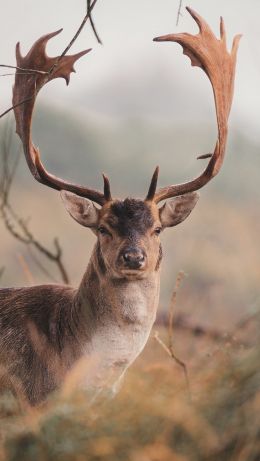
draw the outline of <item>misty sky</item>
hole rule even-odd
[[[213,100],[210,86],[201,70],[191,68],[188,58],[184,57],[178,45],[165,43],[160,44],[151,42],[153,37],[172,32],[182,31],[197,32],[197,27],[184,9],[177,28],[175,24],[179,0],[140,0],[136,1],[116,0],[99,0],[95,9],[94,16],[97,28],[104,42],[103,47],[97,44],[88,25],[73,48],[74,52],[93,46],[93,51],[77,64],[77,74],[73,75],[69,90],[62,81],[55,81],[43,90],[39,98],[42,102],[57,104],[69,112],[73,109],[75,113],[84,111],[100,117],[119,119],[123,117],[147,117],[178,122],[184,122],[188,119],[197,121],[210,120],[215,124]],[[224,17],[230,45],[235,33],[242,33],[243,37],[239,49],[235,95],[231,119],[231,123],[238,123],[248,136],[260,141],[259,127],[260,119],[260,30],[259,26],[260,8],[260,0],[243,1],[239,0],[190,0],[189,5],[198,11],[207,21],[217,34],[220,14]],[[14,49],[17,41],[21,41],[22,51],[26,51],[39,36],[63,27],[64,31],[49,44],[48,51],[50,55],[58,55],[71,39],[85,13],[85,0],[42,0],[0,0],[1,8],[0,51],[0,64],[15,64]],[[1,112],[10,105],[13,77],[1,77],[0,98]]]

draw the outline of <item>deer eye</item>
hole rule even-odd
[[[160,234],[162,230],[162,228],[161,227],[157,227],[154,231],[155,236],[156,235],[160,235]]]
[[[98,232],[102,235],[107,235],[111,236],[111,234],[108,230],[108,229],[103,226],[101,226],[98,228]]]

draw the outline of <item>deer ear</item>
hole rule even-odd
[[[61,197],[63,201],[67,210],[72,217],[74,219],[80,224],[86,227],[94,228],[97,226],[98,218],[98,210],[95,206],[91,201],[87,199],[70,192],[62,190],[61,193]]]
[[[192,210],[195,206],[199,198],[199,194],[195,192],[191,192],[193,193],[188,193],[184,195],[176,197],[168,201],[161,207],[159,211],[160,215],[160,219],[163,227],[172,227],[177,225],[183,221],[188,217]]]

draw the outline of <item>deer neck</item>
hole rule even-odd
[[[118,324],[122,328],[129,328],[130,326],[151,327],[155,319],[159,298],[160,278],[160,274],[159,270],[150,274],[149,276],[143,279],[130,280],[121,278],[115,278],[106,267],[100,255],[99,245],[97,243],[92,254],[88,267],[77,292],[76,301],[76,308],[79,314],[86,317],[93,322],[95,331],[104,326],[106,322]]]
[[[87,383],[91,385],[91,379],[96,384],[98,375],[103,383],[108,370],[112,373],[111,378],[113,382],[118,382],[118,379],[144,348],[154,322],[158,305],[160,280],[158,271],[143,279],[130,281],[126,279],[115,279],[108,271],[104,273],[104,268],[101,262],[97,243],[92,256],[89,265],[81,283],[76,297],[78,316],[81,325],[87,324],[88,337],[85,343],[85,356],[88,357],[92,355],[96,364],[95,372],[88,374]]]

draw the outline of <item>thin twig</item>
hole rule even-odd
[[[14,73],[6,73],[4,74],[0,74],[0,77],[4,77],[17,75]]]
[[[59,269],[62,276],[62,279],[66,282],[64,283],[69,284],[69,278],[66,270],[62,262],[62,249],[59,242],[58,237],[54,238],[54,245],[56,249],[56,263]]]
[[[177,293],[181,283],[185,276],[185,274],[182,270],[178,274],[173,292],[171,298],[169,309],[168,320],[168,345],[164,343],[164,342],[159,336],[158,330],[154,332],[154,338],[171,358],[183,369],[185,379],[189,397],[191,401],[191,394],[190,385],[187,367],[184,361],[183,361],[177,357],[174,351],[173,342],[173,323],[175,307],[176,305]]]
[[[2,217],[5,225],[7,229],[15,239],[19,240],[22,243],[31,246],[35,248],[49,260],[56,264],[59,271],[62,279],[65,284],[69,284],[69,279],[68,274],[62,261],[62,250],[59,243],[57,238],[54,239],[54,246],[56,251],[52,252],[45,247],[40,241],[36,239],[34,235],[32,234],[24,220],[18,217],[16,213],[9,203],[6,203],[4,208],[1,207]],[[15,229],[10,221],[6,210],[8,210],[14,220],[23,233],[22,235],[20,232]],[[44,271],[47,272],[47,270]]]
[[[62,279],[65,284],[69,284],[69,278],[66,270],[64,265],[62,261],[62,252],[61,248],[57,239],[54,239],[54,246],[56,251],[52,252],[42,245],[42,243],[36,239],[34,235],[32,234],[24,220],[17,216],[17,215],[9,203],[7,202],[5,205],[0,207],[0,210],[4,224],[11,235],[17,240],[26,245],[31,246],[35,248],[49,260],[56,264],[59,271]],[[17,231],[14,227],[9,218],[7,209],[18,227],[22,232]],[[47,271],[45,268],[45,274]]]
[[[180,0],[179,3],[179,5],[177,15],[176,22],[176,26],[178,26],[179,22],[180,16],[182,16],[182,12],[181,12],[182,10],[183,0]]]
[[[99,44],[102,44],[102,42],[98,34],[92,17],[91,12],[91,0],[87,0],[87,11],[89,14],[89,18],[92,29],[95,36]]]
[[[33,251],[33,247],[29,246],[28,247],[28,251],[30,255],[31,258],[43,274],[50,280],[55,283],[58,283],[58,281],[42,263],[40,259],[35,255]]]
[[[171,297],[169,309],[168,326],[168,331],[169,349],[172,350],[173,348],[173,323],[176,304],[177,298],[177,293],[183,280],[185,276],[185,274],[183,271],[179,271],[176,280],[173,292]]]
[[[4,64],[0,64],[0,68],[1,67],[7,68],[14,69],[21,71],[24,71],[21,73],[27,72],[29,75],[29,73],[36,74],[44,75],[49,73],[47,71],[43,71],[35,69],[32,69],[22,68],[18,66],[8,65]]]
[[[153,336],[154,338],[165,351],[169,356],[171,358],[181,367],[182,367],[188,392],[189,398],[191,401],[191,396],[190,383],[187,368],[186,364],[175,355],[174,351],[167,346],[162,340],[159,336],[159,335],[158,331],[155,331]]]
[[[0,210],[1,216],[6,228],[11,235],[17,240],[21,241],[20,242],[25,244],[29,244],[30,242],[28,239],[28,238],[23,237],[20,233],[15,230],[9,219],[8,215],[6,211],[6,206],[1,206]]]
[[[32,96],[30,97],[25,99],[16,104],[9,108],[1,114],[0,115],[0,119],[6,115],[10,112],[17,107],[18,107],[32,100],[34,96]]]
[[[0,77],[14,76],[17,75],[32,75],[32,73],[30,72],[17,72],[15,73],[10,73],[0,74]]]
[[[26,261],[24,256],[22,254],[18,253],[17,255],[17,259],[27,279],[29,284],[31,285],[35,285],[34,277],[33,276],[31,270],[30,270],[28,265]]]
[[[55,264],[59,271],[63,282],[67,284],[69,283],[69,278],[65,267],[62,260],[62,250],[58,240],[54,238],[54,248],[53,252],[48,249],[38,240],[35,237],[29,229],[27,222],[17,214],[10,202],[10,193],[18,163],[20,156],[17,152],[12,165],[10,165],[10,155],[12,138],[11,137],[11,130],[9,130],[7,126],[3,140],[1,152],[2,156],[3,173],[0,179],[0,213],[3,221],[6,228],[13,237],[28,247],[34,248],[40,253],[44,255],[47,259]],[[43,265],[39,268],[42,270]],[[47,273],[46,268],[45,271]]]
[[[48,75],[49,73],[49,79],[50,77],[57,67],[61,59],[65,56],[76,40],[80,34],[84,27],[88,19],[90,19],[91,25],[95,35],[100,42],[101,44],[101,42],[97,34],[93,21],[91,17],[91,13],[94,7],[97,2],[97,0],[93,0],[93,2],[90,6],[88,11],[78,29],[72,39],[68,45],[57,59],[56,61],[48,72],[38,71],[40,70],[27,69],[33,73],[39,73]],[[1,114],[0,115],[0,119],[6,115],[15,108],[20,106],[33,99],[34,95],[16,104],[9,108]],[[22,68],[18,68],[14,66],[11,68],[15,68],[19,70],[23,70]],[[3,68],[5,65],[1,65]],[[5,66],[7,67],[11,67],[7,65]]]
[[[159,332],[156,330],[154,333],[154,338],[160,345],[165,351],[169,356],[170,357],[172,357],[172,355],[169,349],[165,343],[161,340],[159,336]]]
[[[57,59],[56,61],[50,70],[49,73],[51,75],[57,67],[61,59],[65,56],[72,46],[80,34],[84,27],[87,21],[90,17],[90,15],[94,7],[97,2],[97,0],[93,0],[93,2],[91,5],[84,18],[78,29],[72,39],[68,45]]]

